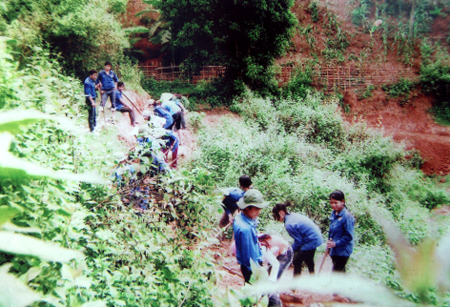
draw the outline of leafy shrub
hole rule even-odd
[[[104,62],[108,60],[120,65],[125,62],[122,55],[123,48],[128,46],[128,42],[120,24],[115,18],[115,12],[122,11],[126,5],[126,0],[99,1],[86,3],[72,0],[63,1],[57,5],[50,0],[40,1],[27,0],[18,2],[9,0],[5,4],[6,9],[2,12],[2,17],[6,19],[8,23],[5,30],[2,34],[17,40],[17,51],[23,56],[20,60],[24,60],[33,52],[33,48],[38,46],[48,49],[55,54],[61,53],[61,60],[66,70],[81,78],[85,78],[88,70],[95,68],[102,68]],[[99,16],[101,16],[101,22],[99,22]]]
[[[403,105],[408,101],[410,92],[414,89],[415,85],[412,81],[402,78],[401,79],[398,83],[397,83],[390,85],[385,85],[381,88],[390,95],[388,96],[395,98],[399,97],[403,97],[401,101],[402,106]]]
[[[313,76],[313,71],[311,66],[305,66],[304,72],[299,68],[295,69],[290,79],[287,84],[283,89],[283,97],[291,96],[293,98],[305,98],[312,88]]]

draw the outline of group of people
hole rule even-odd
[[[88,120],[90,131],[94,133],[97,123],[97,104],[96,100],[97,96],[96,90],[100,90],[101,97],[100,107],[103,112],[109,97],[111,103],[111,110],[113,114],[112,122],[114,122],[115,112],[116,111],[129,114],[131,125],[134,126],[138,124],[136,120],[136,114],[134,108],[128,104],[126,100],[123,97],[123,91],[125,88],[125,84],[118,80],[116,73],[112,69],[112,64],[107,60],[104,65],[104,69],[98,73],[97,70],[93,69],[89,71],[89,75],[84,82],[84,92],[86,99],[86,104],[88,108]]]
[[[222,202],[225,211],[219,223],[220,227],[225,227],[229,224],[233,225],[236,258],[246,283],[250,281],[252,274],[251,261],[258,265],[262,265],[265,259],[271,266],[270,280],[279,279],[284,271],[293,263],[295,276],[301,275],[303,262],[307,266],[311,275],[315,272],[314,256],[317,248],[325,242],[318,226],[306,216],[298,213],[291,212],[287,209],[293,205],[289,202],[275,204],[272,209],[274,221],[283,222],[286,230],[293,240],[292,246],[280,237],[267,234],[258,234],[257,228],[258,220],[261,210],[267,207],[270,203],[265,201],[260,191],[251,188],[252,182],[248,176],[242,176],[239,180],[241,189],[233,188],[224,190],[224,198]],[[329,195],[329,202],[332,209],[328,237],[326,244],[326,252],[330,254],[333,263],[332,272],[345,272],[345,266],[353,250],[354,238],[354,218],[345,205],[345,197],[342,191],[336,190]],[[278,306],[272,303],[268,306]]]
[[[129,114],[130,122],[132,126],[136,126],[140,123],[136,120],[136,112],[135,107],[130,100],[131,105],[123,98],[124,94],[125,84],[119,80],[116,74],[112,69],[112,64],[107,60],[104,65],[104,70],[98,72],[94,69],[89,71],[89,75],[84,82],[84,91],[86,99],[86,104],[88,108],[88,118],[89,128],[91,132],[95,131],[97,124],[97,95],[96,90],[100,91],[101,99],[100,106],[103,112],[109,97],[111,102],[111,110],[113,114],[111,121],[114,122],[116,111]],[[164,93],[159,100],[150,99],[147,104],[150,109],[145,110],[142,114],[145,121],[149,121],[153,114],[163,119],[160,126],[166,130],[162,138],[167,141],[165,145],[162,149],[166,162],[173,168],[177,168],[178,153],[178,149],[181,144],[182,136],[181,130],[186,128],[185,114],[188,112],[186,106],[186,100],[181,94],[176,94]],[[172,162],[168,163],[169,152],[171,152]],[[172,131],[175,126],[177,134]]]

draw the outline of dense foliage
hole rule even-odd
[[[119,157],[129,150],[117,139],[117,129],[104,129],[99,136],[87,133],[86,124],[86,112],[80,82],[63,75],[59,64],[49,59],[49,54],[39,53],[26,59],[27,65],[21,70],[13,57],[4,37],[0,43],[0,97],[2,113],[0,117],[0,217],[0,306],[175,306],[212,306],[211,292],[214,287],[215,274],[207,248],[209,243],[198,244],[197,238],[204,238],[205,231],[210,225],[206,221],[209,204],[214,201],[214,196],[207,196],[208,185],[193,185],[206,177],[201,173],[177,174],[152,183],[160,195],[160,201],[152,203],[151,214],[137,214],[133,208],[124,205],[118,196],[116,188],[108,181]]]
[[[420,70],[420,78],[422,89],[425,93],[433,95],[435,99],[434,106],[434,111],[439,121],[446,124],[450,123],[450,65],[448,55],[444,51],[439,48],[435,48],[431,45],[424,43],[421,48],[423,57],[423,63]]]
[[[267,0],[261,1],[219,1],[215,0],[193,1],[183,1],[165,0],[160,3],[161,18],[169,24],[175,49],[174,60],[176,65],[182,63],[188,71],[198,72],[204,64],[220,64],[226,66],[226,78],[231,91],[242,91],[242,83],[257,91],[277,90],[272,80],[273,75],[272,66],[275,58],[283,54],[290,41],[296,22],[296,18],[290,11],[294,1]]]
[[[0,35],[4,35],[15,39],[14,45],[16,50],[21,55],[19,59],[23,64],[36,48],[48,49],[54,54],[60,54],[60,61],[68,72],[83,78],[91,68],[102,68],[104,61],[108,60],[124,65],[123,48],[128,46],[126,35],[117,19],[118,14],[125,11],[127,0],[102,0],[64,1],[46,0],[42,1],[28,0],[17,1],[13,0],[5,0],[0,7]]]

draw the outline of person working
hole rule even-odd
[[[311,275],[315,272],[314,263],[314,257],[316,249],[319,246],[323,243],[323,239],[319,227],[306,216],[296,213],[289,213],[287,207],[293,205],[289,202],[282,204],[280,203],[275,205],[273,209],[273,216],[276,221],[284,222],[286,230],[294,240],[292,247],[295,254],[293,259],[294,269],[294,276],[301,274],[303,261],[305,262]]]
[[[135,126],[139,123],[136,121],[136,117],[134,108],[128,106],[126,102],[124,100],[122,96],[123,96],[123,91],[125,88],[125,86],[123,82],[119,81],[117,84],[117,89],[115,97],[115,109],[123,114],[124,112],[129,113],[130,122],[132,126]]]
[[[149,100],[149,106],[153,107],[153,110],[156,115],[162,118],[164,118],[167,120],[166,121],[163,127],[165,129],[170,129],[173,125],[173,118],[171,114],[166,109],[161,106],[161,104],[160,100],[155,100],[157,101],[151,100]]]
[[[269,203],[265,202],[261,192],[255,189],[249,189],[238,202],[238,206],[242,211],[236,217],[234,221],[233,226],[236,248],[236,257],[237,261],[240,265],[245,282],[249,283],[252,275],[251,262],[252,261],[257,265],[262,265],[263,255],[258,241],[257,230],[258,217],[262,209],[267,207]],[[281,306],[281,302],[277,294],[269,295],[269,306]]]
[[[222,201],[224,212],[219,222],[219,227],[222,228],[233,222],[233,215],[238,209],[237,203],[244,193],[250,189],[252,182],[249,176],[244,175],[239,178],[239,184],[241,189],[237,188],[228,188],[223,191],[224,197]]]

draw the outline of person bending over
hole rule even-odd
[[[289,213],[287,207],[291,206],[291,203],[287,202],[283,204],[280,203],[275,205],[273,209],[273,214],[275,221],[284,222],[286,230],[294,240],[292,247],[295,254],[293,259],[294,269],[294,276],[301,274],[303,261],[305,262],[311,275],[315,272],[314,256],[317,247],[323,243],[322,235],[318,226],[306,216],[296,213]]]

